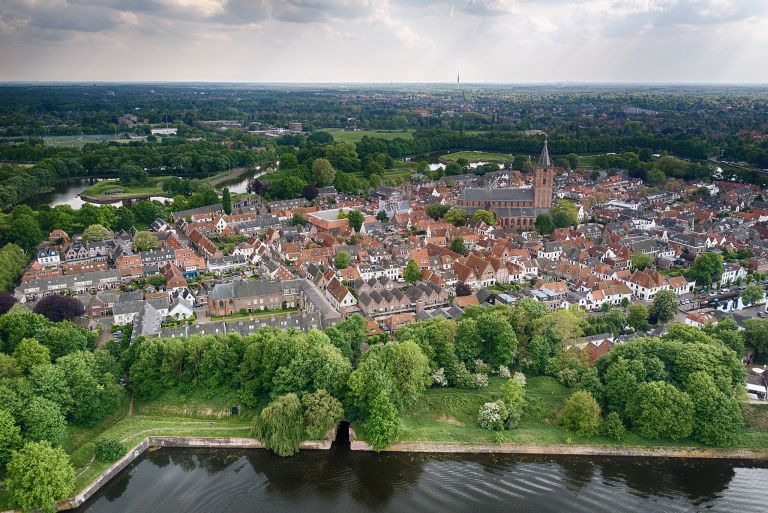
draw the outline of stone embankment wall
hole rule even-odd
[[[699,448],[671,447],[646,447],[567,445],[472,444],[465,444],[441,442],[398,442],[383,450],[390,452],[449,453],[486,453],[509,454],[544,455],[605,456],[624,457],[658,457],[734,459],[768,460],[768,450]],[[351,450],[369,451],[373,449],[366,443],[360,441],[353,441]]]

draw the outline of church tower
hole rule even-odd
[[[543,208],[548,209],[552,207],[552,190],[555,172],[549,157],[547,141],[546,138],[543,149],[534,171],[534,208]]]

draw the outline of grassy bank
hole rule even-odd
[[[470,390],[447,388],[431,388],[411,409],[404,419],[404,431],[400,439],[404,441],[423,442],[446,442],[470,444],[493,444],[498,442],[493,432],[480,428],[477,419],[478,412],[483,403],[501,399],[500,389],[505,380],[494,376],[489,381],[489,387],[481,390]],[[541,376],[529,378],[526,388],[527,406],[519,428],[503,431],[503,443],[545,445],[561,444],[642,447],[703,447],[701,443],[691,440],[649,440],[629,431],[620,443],[602,436],[584,437],[565,430],[558,423],[558,417],[565,401],[572,391],[550,377]],[[768,405],[745,405],[746,428],[735,448],[768,449]],[[364,440],[364,431],[359,436]]]
[[[122,199],[140,195],[160,196],[165,194],[162,188],[163,181],[167,180],[171,176],[161,176],[159,177],[151,177],[148,184],[139,186],[126,186],[122,184],[117,180],[104,180],[96,183],[84,190],[81,194],[87,196],[97,198],[101,197],[118,199]],[[120,189],[124,192],[117,194],[113,194],[107,195],[108,192]]]
[[[111,438],[120,440],[127,449],[133,447],[146,437],[154,435],[208,437],[248,437],[250,433],[253,410],[244,410],[238,415],[230,415],[230,408],[239,402],[235,394],[209,398],[203,389],[196,389],[186,393],[170,391],[152,400],[134,400],[133,415],[129,415],[130,399],[126,396],[115,414],[95,426],[86,428],[69,426],[63,445],[64,449],[69,453],[75,470],[77,492],[81,490],[112,464],[95,461],[94,452],[95,443],[102,439]],[[4,489],[0,487],[0,512],[11,508]]]
[[[349,131],[339,128],[325,128],[321,130],[331,134],[336,142],[359,142],[365,136],[389,140],[400,138],[409,140],[413,138],[413,130],[371,130]]]
[[[450,153],[440,156],[441,160],[450,161],[456,161],[463,158],[470,162],[498,162],[496,163],[507,162],[513,160],[514,155],[498,153],[477,151],[459,151],[457,152]]]

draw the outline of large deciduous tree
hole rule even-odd
[[[657,293],[649,309],[649,317],[659,323],[665,323],[673,319],[677,311],[677,297],[673,291],[667,290],[663,290]]]
[[[72,319],[78,316],[83,315],[84,311],[84,306],[79,300],[73,297],[54,294],[41,299],[35,306],[33,312],[42,315],[52,322],[59,322]]]
[[[38,509],[48,512],[54,512],[54,502],[65,498],[75,490],[75,473],[69,458],[65,451],[59,448],[52,447],[50,443],[44,442],[29,442],[21,449],[14,454],[7,466],[6,484],[13,506],[26,512]]]

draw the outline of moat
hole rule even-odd
[[[326,451],[303,451],[294,458],[281,458],[265,450],[167,449],[149,451],[125,469],[76,512],[142,512],[146,513],[226,511],[232,513],[260,511],[313,512],[323,511],[452,512],[623,512],[724,511],[744,513],[762,511],[768,499],[768,463],[721,460],[697,460],[654,458],[544,457],[501,455],[448,455],[352,452],[339,447]]]

